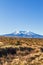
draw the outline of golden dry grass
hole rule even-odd
[[[38,39],[32,38],[22,38],[8,37],[0,37],[0,65],[43,65],[43,39],[41,39],[39,38],[40,39],[36,38]],[[12,53],[13,51],[13,55]]]

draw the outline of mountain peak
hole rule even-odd
[[[28,38],[43,38],[43,35],[40,35],[30,31],[16,31],[10,34],[5,34],[4,36],[16,37]]]
[[[13,32],[13,34],[26,34],[28,32],[26,31],[17,31]]]

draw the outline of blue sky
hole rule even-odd
[[[22,30],[31,31],[39,34],[43,34],[43,0],[0,0],[0,34],[10,33],[15,31],[16,30],[21,30],[24,31]]]

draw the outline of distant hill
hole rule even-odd
[[[29,32],[25,31],[15,31],[15,32],[8,34],[2,35],[5,36],[15,37],[19,37],[28,38],[43,38],[43,35],[40,35],[30,31]]]

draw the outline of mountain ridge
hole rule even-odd
[[[27,31],[16,31],[14,32],[9,34],[5,34],[2,36],[14,37],[18,37],[29,38],[43,38],[43,35],[40,35],[30,31],[29,32]]]

